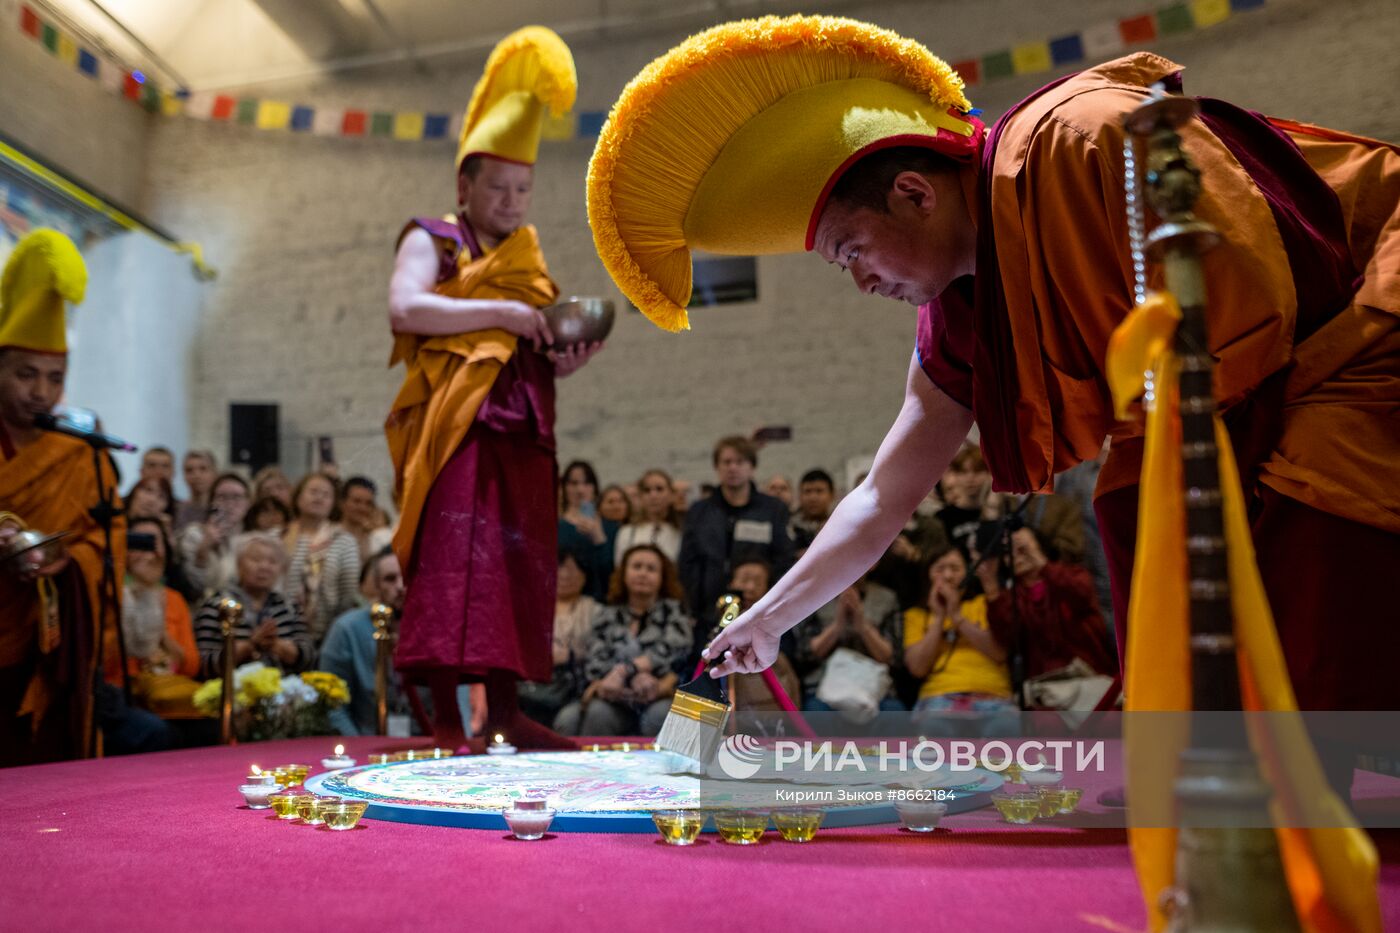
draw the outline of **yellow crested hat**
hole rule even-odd
[[[50,229],[36,229],[17,244],[6,262],[0,281],[0,348],[10,347],[39,352],[66,353],[65,301],[76,303],[83,301],[87,279],[87,268],[75,245],[66,235]]]
[[[573,106],[577,90],[577,79],[572,54],[561,38],[549,28],[529,25],[509,35],[494,47],[464,115],[456,162],[458,170],[468,156],[486,155],[531,166],[536,161],[546,106],[554,117],[562,116]]]
[[[697,34],[647,66],[623,91],[600,134],[590,166],[587,189],[589,218],[600,257],[623,293],[658,326],[674,332],[688,327],[692,247],[722,254],[753,255],[811,250],[814,227],[832,187],[848,167],[868,153],[893,145],[931,148],[959,161],[972,162],[980,149],[984,126],[972,115],[958,74],[919,43],[870,24],[838,17],[795,16],[736,21]]]

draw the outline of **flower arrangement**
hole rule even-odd
[[[345,704],[349,701],[348,687],[341,677],[322,671],[283,676],[279,670],[256,661],[237,667],[234,672],[234,729],[239,740],[256,741],[331,733],[328,718],[329,711]],[[222,697],[222,678],[217,678],[204,682],[193,695],[193,704],[204,716],[219,716]]]

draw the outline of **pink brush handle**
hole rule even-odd
[[[784,689],[772,669],[768,668],[762,671],[761,675],[780,708],[791,715],[798,730],[807,738],[817,738],[816,733],[811,728]],[[699,663],[691,680],[699,678],[706,668],[706,662],[702,659]]]

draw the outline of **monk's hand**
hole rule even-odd
[[[555,365],[556,376],[562,378],[572,374],[582,367],[589,359],[603,348],[603,343],[600,341],[586,344],[574,344],[557,351],[550,351],[548,355]]]
[[[25,553],[20,558],[20,574],[22,579],[31,582],[40,578],[51,578],[63,572],[68,566],[70,559],[66,550],[54,560],[46,564],[40,564],[31,559],[38,555],[38,549]]]
[[[702,653],[711,677],[718,677],[733,673],[758,673],[770,667],[775,661],[779,652],[779,636],[767,630],[760,619],[751,610],[723,629]]]
[[[520,338],[528,340],[537,351],[553,346],[553,336],[546,319],[540,310],[526,303],[517,301],[502,301],[500,327]]]

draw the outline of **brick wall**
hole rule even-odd
[[[384,298],[396,233],[408,216],[452,207],[451,144],[325,139],[172,119],[150,120],[140,208],[183,238],[201,240],[221,276],[209,288],[197,356],[192,441],[226,450],[229,401],[276,401],[282,405],[286,464],[303,465],[296,437],[331,434],[344,468],[388,478],[380,426],[401,374],[384,368],[389,349]],[[690,333],[667,336],[633,312],[622,313],[606,353],[560,387],[560,458],[590,457],[605,481],[632,481],[643,467],[658,464],[687,479],[709,479],[709,445],[720,435],[769,423],[793,424],[795,440],[764,450],[759,476],[823,466],[839,476],[845,459],[873,451],[898,408],[915,322],[910,308],[857,294],[837,271],[808,256],[760,258],[758,301],[696,311]],[[1271,0],[1269,5],[1206,31],[1160,41],[1153,48],[1187,65],[1187,90],[1231,99],[1250,107],[1384,138],[1400,136],[1400,87],[1393,53],[1400,31],[1391,0]],[[1149,5],[1111,0],[1056,4],[987,0],[979,3],[838,3],[823,8],[872,19],[923,41],[949,58],[1070,31],[1142,10]],[[567,292],[618,296],[593,252],[584,205],[584,179],[591,142],[544,143],[537,172],[534,214],[555,276]],[[430,75],[406,67],[248,89],[249,93],[317,103],[449,111],[464,107],[484,55],[456,62],[432,61]],[[690,32],[689,23],[665,33],[636,31],[572,43],[580,76],[580,108],[605,109],[640,67]],[[21,114],[34,145],[99,171],[117,168],[70,152],[85,144],[77,126],[40,120]],[[994,117],[1051,76],[1041,75],[974,88],[973,101]],[[25,62],[17,67],[53,81],[54,62]],[[0,130],[14,119],[16,103],[0,94]],[[64,100],[78,92],[64,78],[52,92]]]

